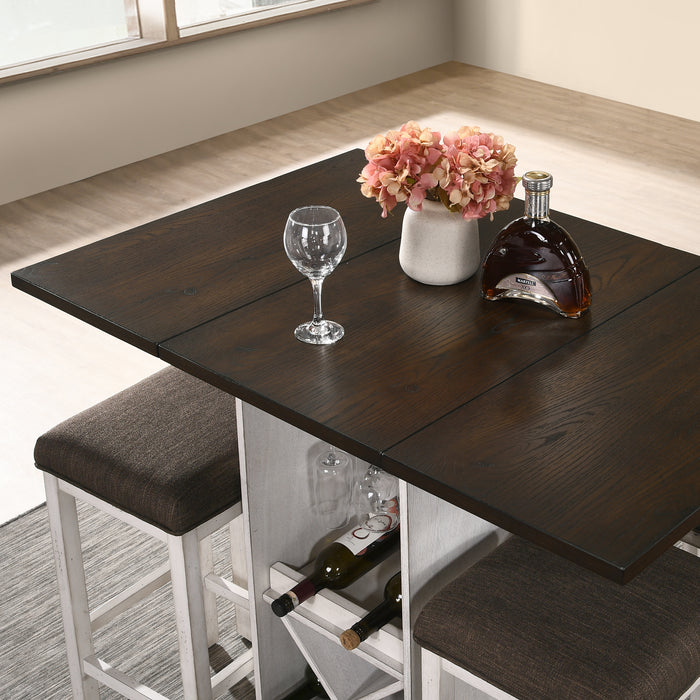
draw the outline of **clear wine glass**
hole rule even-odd
[[[397,478],[374,465],[370,465],[361,480],[359,486],[359,500],[358,507],[359,521],[366,527],[373,530],[392,529],[398,520],[399,514],[399,483]]]
[[[314,487],[315,491],[315,505],[316,511],[320,517],[326,530],[337,529],[346,525],[352,513],[351,508],[354,477],[354,464],[349,455],[331,445],[327,445],[325,450],[315,459]]]
[[[323,318],[321,298],[323,281],[336,267],[345,253],[347,242],[346,230],[340,214],[334,209],[327,206],[316,205],[297,208],[289,214],[284,233],[284,245],[287,256],[297,269],[309,278],[313,288],[314,308],[313,319],[298,326],[294,333],[298,340],[308,343],[322,345],[334,343],[343,337],[344,329],[340,324]]]

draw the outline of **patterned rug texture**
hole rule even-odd
[[[72,696],[67,668],[64,639],[46,507],[41,506],[0,527],[0,555],[3,561],[0,585],[0,700],[70,700]],[[169,583],[97,632],[95,646],[98,656],[173,700],[181,698],[176,634]],[[138,579],[147,570],[166,561],[166,546],[98,511],[91,506],[78,504],[89,597],[92,608]],[[210,649],[212,672],[219,669],[248,646],[237,633],[234,608],[227,601],[219,599],[221,637],[219,643]],[[231,577],[228,561],[228,534],[226,528],[213,536],[217,573]],[[221,697],[242,700],[255,699],[251,676]],[[115,700],[121,696],[101,686],[101,700]]]

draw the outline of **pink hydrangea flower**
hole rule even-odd
[[[366,146],[365,153],[368,162],[357,180],[361,183],[361,192],[368,197],[374,197],[382,207],[383,218],[400,202],[406,202],[410,208],[420,210],[427,191],[443,183],[447,184],[447,168],[442,146],[440,133],[421,128],[416,122],[411,121],[405,124],[397,131],[390,131],[385,135],[378,135]]]
[[[368,162],[358,178],[363,195],[378,200],[384,217],[400,202],[405,202],[409,208],[419,211],[426,196],[437,197],[451,211],[460,212],[465,219],[478,218],[508,208],[518,179],[514,174],[516,159],[514,146],[507,144],[501,136],[481,132],[479,127],[463,127],[443,137],[437,132],[421,128],[415,121],[405,123],[399,130],[374,137],[364,151]]]
[[[503,137],[488,133],[482,133],[478,127],[462,127],[456,132],[444,136],[445,151],[448,162],[449,174],[448,181],[443,188],[449,202],[449,208],[461,212],[465,219],[480,218],[508,208],[518,181],[514,174],[515,166],[517,162],[514,146],[505,143]]]

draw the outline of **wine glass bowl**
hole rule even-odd
[[[359,483],[359,493],[358,512],[362,525],[370,530],[384,526],[389,530],[397,523],[398,515],[399,482],[396,477],[371,464]]]
[[[322,521],[324,529],[328,531],[338,529],[346,525],[351,515],[351,509],[354,480],[354,464],[349,455],[331,445],[327,445],[326,449],[314,460],[314,503],[316,512]]]
[[[313,319],[298,326],[294,333],[296,338],[303,342],[320,345],[331,344],[343,337],[344,329],[340,324],[323,318],[321,295],[323,281],[337,266],[345,253],[347,242],[346,230],[340,214],[333,208],[321,205],[299,207],[289,214],[284,233],[284,246],[286,254],[294,266],[309,279],[312,285],[314,301],[314,310]]]

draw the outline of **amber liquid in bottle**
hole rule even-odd
[[[542,304],[567,317],[579,318],[591,304],[590,276],[580,252],[574,241],[564,229],[549,218],[549,193],[552,183],[552,176],[541,171],[531,171],[522,176],[526,191],[525,216],[513,221],[501,230],[485,257],[482,268],[482,297],[488,300],[523,299]]]

